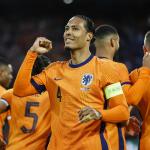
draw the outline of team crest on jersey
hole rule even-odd
[[[84,74],[81,80],[81,84],[84,86],[88,86],[92,83],[93,79],[93,74],[87,73],[85,74]]]

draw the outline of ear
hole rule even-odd
[[[87,41],[91,41],[93,37],[93,35],[90,31],[87,35]]]
[[[143,49],[144,55],[147,51],[148,52],[147,48],[143,45]]]
[[[115,47],[115,40],[112,38],[111,37],[110,42],[111,47]]]

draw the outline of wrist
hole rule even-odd
[[[98,111],[94,109],[94,110],[96,117],[95,119],[97,120],[101,120],[102,116],[102,114]]]
[[[28,56],[34,58],[35,58],[39,55],[38,54],[37,52],[34,52],[30,50],[28,50],[27,55]]]
[[[34,52],[36,52],[37,53],[34,47],[31,47],[29,51]]]

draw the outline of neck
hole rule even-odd
[[[106,58],[112,60],[113,60],[114,54],[111,53],[111,50],[108,50],[108,51],[104,49],[97,49],[96,52],[96,56],[100,57],[101,58]]]
[[[72,64],[79,64],[83,62],[88,58],[89,58],[89,57],[91,54],[89,48],[83,50],[79,49],[81,50],[72,50],[71,53],[71,58]]]

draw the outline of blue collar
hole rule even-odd
[[[91,54],[89,57],[90,58],[88,58],[83,62],[79,64],[72,64],[70,61],[69,66],[73,68],[77,68],[82,66],[88,63],[88,62],[95,56]]]

